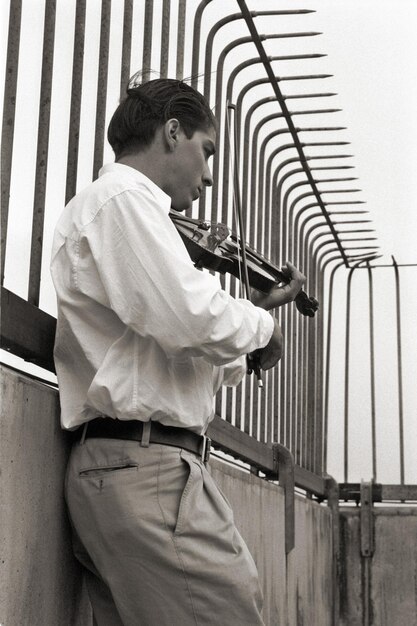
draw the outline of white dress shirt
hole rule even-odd
[[[218,277],[196,269],[169,215],[170,197],[136,169],[115,162],[102,168],[98,179],[72,199],[63,212],[54,234],[51,269],[58,300],[58,315],[54,357],[60,389],[62,427],[69,430],[100,415],[121,419],[155,420],[167,425],[185,427],[202,434],[213,415],[213,396],[222,384],[237,385],[246,371],[245,355],[267,344],[273,332],[273,320],[270,314],[246,300],[233,298],[223,290]]]

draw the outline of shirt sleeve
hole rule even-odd
[[[222,366],[214,368],[213,377],[213,396],[217,393],[222,386],[235,387],[240,383],[247,372],[247,365],[246,356],[242,356],[232,362]]]
[[[123,323],[143,337],[152,337],[168,356],[202,356],[215,365],[222,365],[267,344],[272,334],[274,326],[272,316],[246,300],[233,298],[222,289],[219,278],[195,268],[181,239],[165,210],[159,206],[151,192],[144,186],[142,190],[126,190],[108,200],[90,223],[83,228],[80,240],[80,252],[76,275],[76,286],[88,295],[88,277],[84,274],[83,258],[91,254],[108,299],[107,305],[116,313]]]

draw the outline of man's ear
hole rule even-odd
[[[169,151],[174,151],[179,142],[180,136],[182,133],[181,125],[178,119],[172,118],[167,121],[164,125],[163,130],[164,139]]]

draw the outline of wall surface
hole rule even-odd
[[[0,551],[1,555],[0,623],[6,626],[85,626],[89,623],[89,605],[83,592],[81,575],[76,563],[72,557],[67,519],[65,514],[62,488],[69,443],[60,429],[58,396],[56,391],[1,367],[1,406],[0,429],[1,489]]]
[[[2,399],[0,452],[2,468],[1,554],[0,623],[7,626],[92,626],[89,605],[83,589],[79,570],[71,554],[68,523],[65,513],[62,491],[64,471],[70,445],[59,426],[59,405],[56,391],[2,367],[1,372]],[[284,496],[280,487],[214,459],[211,463],[212,474],[231,503],[235,513],[236,524],[248,544],[257,563],[264,592],[266,626],[331,626],[331,516],[328,508],[301,498],[296,499],[296,546],[286,560],[284,545]]]
[[[377,626],[417,626],[417,507],[374,507],[373,516],[374,552],[369,561],[369,583],[366,585],[366,559],[360,555],[360,509],[341,509],[340,518],[340,529],[341,549],[340,560],[341,568],[340,591],[340,626],[361,626],[365,623],[364,618],[365,607],[369,605],[369,624]]]
[[[245,539],[257,564],[264,593],[264,618],[267,626],[330,626],[332,622],[332,523],[330,510],[326,507],[297,496],[295,510],[295,547],[286,559],[285,550],[284,496],[279,486],[224,464],[213,463],[212,474],[219,486],[226,494],[234,510],[236,525]]]

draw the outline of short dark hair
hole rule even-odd
[[[191,138],[195,131],[217,126],[215,118],[204,96],[189,85],[181,80],[161,78],[138,84],[133,81],[136,75],[130,80],[125,99],[120,103],[111,120],[108,129],[108,140],[113,149],[117,160],[123,155],[142,150],[152,143],[157,129],[170,119],[174,118],[178,119],[187,137]]]

